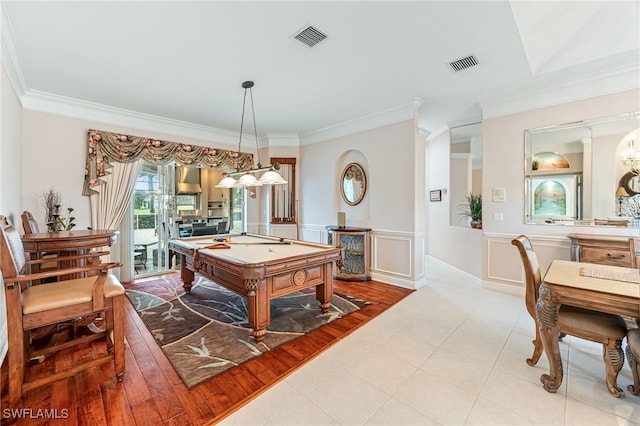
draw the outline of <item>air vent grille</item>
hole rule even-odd
[[[310,47],[312,47],[316,45],[322,41],[327,38],[327,35],[313,26],[308,26],[294,35],[293,38],[301,42]]]
[[[456,60],[448,64],[449,68],[454,72],[458,72],[478,65],[478,59],[473,55],[467,57]]]

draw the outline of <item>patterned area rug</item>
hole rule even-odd
[[[256,343],[247,322],[247,300],[201,276],[197,275],[190,293],[185,294],[179,275],[126,284],[126,294],[143,321],[165,353],[187,387],[191,387],[334,320],[357,310],[368,303],[366,301],[335,293],[328,314],[321,313],[313,288],[275,299],[271,301],[271,323],[263,343]]]

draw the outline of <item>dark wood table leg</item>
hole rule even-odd
[[[331,263],[324,265],[324,283],[316,286],[316,299],[320,302],[320,306],[322,313],[327,313],[331,305],[333,294],[333,271],[332,264]]]
[[[194,271],[187,266],[187,260],[185,255],[181,254],[181,260],[180,264],[181,276],[183,283],[183,287],[186,293],[190,293],[194,279]]]
[[[558,318],[560,306],[552,300],[550,293],[543,283],[540,287],[539,297],[537,302],[536,311],[540,335],[549,364],[550,370],[549,374],[543,374],[540,379],[544,387],[548,392],[555,393],[562,383],[563,379],[563,368],[559,345],[560,330],[558,324]]]

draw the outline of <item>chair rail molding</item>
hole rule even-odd
[[[491,233],[484,234],[485,260],[484,287],[499,291],[518,294],[524,293],[524,273],[522,269],[520,256],[516,248],[511,244],[512,240],[521,234]],[[570,240],[564,235],[545,235],[529,234],[527,235],[535,249],[540,263],[541,270],[545,271],[553,259],[570,259]]]

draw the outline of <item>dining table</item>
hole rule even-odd
[[[640,269],[564,260],[554,260],[547,269],[541,284],[536,308],[540,334],[549,363],[549,374],[543,374],[540,379],[547,391],[554,392],[561,386],[563,378],[563,369],[559,345],[560,333],[558,322],[558,313],[562,305],[568,305],[606,313],[619,315],[629,322],[637,322],[640,317]]]
[[[92,249],[97,249],[110,246],[116,242],[119,231],[115,230],[103,230],[87,229],[85,230],[72,230],[49,232],[42,232],[22,235],[22,240],[24,251],[29,255],[31,259],[41,259],[48,253],[88,254]]]

